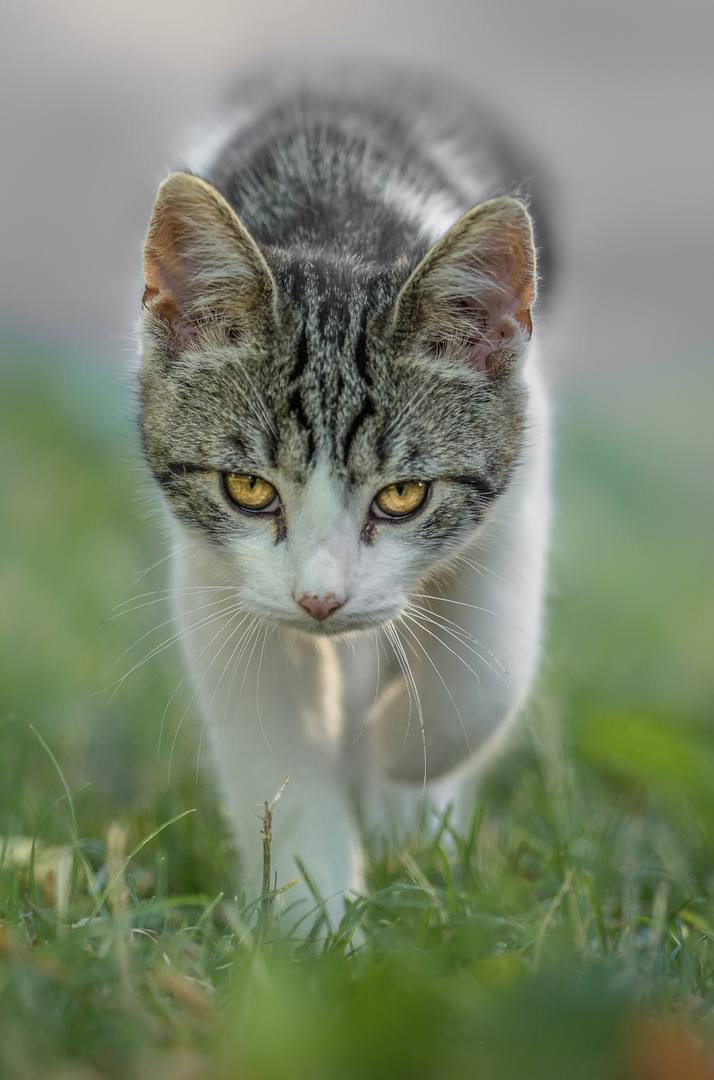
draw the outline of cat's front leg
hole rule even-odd
[[[217,636],[215,625],[189,633],[184,645],[205,722],[224,803],[239,848],[241,884],[253,900],[262,892],[263,854],[260,830],[266,802],[270,803],[289,775],[290,779],[275,807],[271,848],[271,887],[281,888],[297,881],[279,898],[289,926],[309,915],[317,907],[307,877],[323,900],[333,929],[339,924],[348,892],[363,889],[362,851],[350,804],[348,779],[343,768],[340,677],[331,643],[320,639],[309,640],[271,633],[258,623],[248,639],[240,619],[228,620]]]
[[[364,888],[362,852],[340,771],[319,756],[271,751],[262,755],[229,753],[220,741],[215,744],[215,755],[224,802],[239,846],[240,860],[239,882],[246,888],[249,898],[256,898],[262,890],[263,854],[259,832],[265,803],[270,801],[286,777],[290,779],[274,809],[271,849],[271,889],[289,887],[280,897],[279,908],[285,913],[287,926],[306,916],[308,920],[302,930],[308,930],[316,905],[311,884],[323,902],[332,927],[336,928],[344,912],[345,897]]]

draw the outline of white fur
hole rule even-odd
[[[289,542],[273,545],[267,528],[257,530],[254,546],[229,555],[206,544],[195,532],[177,524],[175,568],[176,608],[186,655],[211,742],[227,810],[238,838],[248,892],[256,898],[260,891],[261,847],[258,816],[289,774],[291,779],[274,816],[273,865],[280,886],[298,877],[297,857],[303,862],[337,920],[344,896],[365,886],[361,831],[384,830],[386,821],[401,831],[413,825],[422,801],[424,770],[441,778],[426,786],[426,800],[443,805],[453,799],[463,817],[469,812],[476,769],[507,735],[528,694],[538,663],[547,534],[550,514],[548,409],[531,344],[523,364],[529,395],[524,454],[510,487],[498,501],[479,536],[458,561],[425,591],[443,599],[440,610],[468,635],[475,654],[443,624],[437,641],[428,639],[424,614],[399,630],[415,681],[410,687],[383,632],[379,647],[375,627],[400,614],[427,568],[418,550],[384,541],[370,546],[360,542],[359,529],[374,492],[358,492],[346,508],[324,462],[313,472],[301,502],[296,491],[280,490],[286,506],[293,506]],[[344,604],[320,627],[294,601],[303,591],[320,595],[333,592]],[[312,903],[304,883],[284,895],[284,904],[304,914]],[[316,629],[349,636],[315,637]]]

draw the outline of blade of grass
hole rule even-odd
[[[124,859],[121,866],[104,888],[87,920],[87,926],[91,923],[104,905],[113,888],[120,881],[132,859],[153,839],[167,828],[192,813],[196,812],[194,808],[182,812],[163,823],[141,840]]]

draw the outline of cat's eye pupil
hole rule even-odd
[[[410,517],[414,514],[424,505],[429,488],[428,482],[419,480],[396,481],[381,489],[374,498],[371,509],[374,516],[389,519],[397,519]]]
[[[225,491],[232,502],[242,509],[253,512],[272,512],[278,509],[280,500],[277,490],[271,483],[258,475],[250,474],[226,473],[223,478]]]

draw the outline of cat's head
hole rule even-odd
[[[525,392],[519,363],[531,334],[531,308],[535,295],[535,260],[530,219],[522,203],[510,198],[493,199],[469,212],[421,259],[406,256],[388,267],[321,250],[260,249],[226,201],[212,186],[187,173],[170,175],[160,189],[145,245],[145,290],[142,309],[141,424],[146,453],[187,546],[207,551],[222,583],[234,586],[241,605],[270,623],[318,633],[344,633],[382,624],[398,616],[414,586],[444,565],[474,536],[512,476],[522,441]]]

